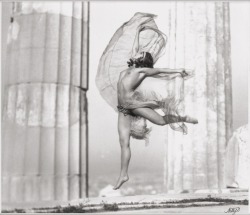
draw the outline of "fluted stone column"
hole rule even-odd
[[[11,25],[8,37],[7,54],[7,64],[5,70],[7,81],[5,91],[3,122],[2,167],[2,202],[25,202],[34,201],[78,199],[87,195],[87,137],[87,99],[86,95],[88,88],[88,39],[89,7],[88,2],[20,2],[14,4],[14,21]]]
[[[166,9],[166,13],[168,13],[168,20],[166,20],[168,41],[166,59],[169,68],[180,68],[193,69],[195,76],[190,79],[185,81],[183,93],[185,98],[184,102],[183,111],[189,115],[196,117],[199,121],[199,125],[188,125],[188,135],[184,136],[167,128],[166,135],[164,174],[165,185],[166,191],[175,191],[205,189],[216,189],[225,187],[224,179],[224,166],[226,143],[231,136],[232,126],[232,100],[231,77],[230,42],[230,34],[229,3],[217,2],[171,2]]]

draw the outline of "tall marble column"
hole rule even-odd
[[[231,77],[230,40],[229,2],[171,2],[166,9],[166,13],[168,13],[168,20],[166,20],[168,41],[166,59],[169,68],[180,68],[193,69],[195,76],[190,79],[185,81],[183,93],[185,98],[184,103],[184,111],[189,115],[196,117],[199,121],[199,125],[193,125],[187,124],[188,128],[188,135],[184,136],[167,128],[166,135],[164,174],[165,185],[166,191],[176,191],[206,189],[219,189],[225,187],[224,178],[225,153],[226,143],[230,137],[232,132],[232,100]]]
[[[65,200],[76,199],[87,196],[87,174],[88,166],[87,155],[88,149],[87,122],[87,99],[88,81],[89,7],[88,2],[19,2],[14,4],[14,18],[9,30],[7,49],[7,61],[5,71],[6,81],[3,120],[2,167],[2,202],[23,202],[53,200]]]

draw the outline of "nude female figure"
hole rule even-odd
[[[129,180],[128,171],[129,163],[131,156],[130,144],[130,140],[131,134],[130,135],[131,123],[131,116],[139,116],[144,118],[157,125],[163,126],[171,123],[184,122],[188,123],[197,124],[198,120],[189,116],[180,116],[168,115],[162,116],[150,107],[143,107],[132,109],[128,107],[131,101],[131,97],[138,86],[142,83],[144,79],[148,77],[157,75],[162,73],[171,75],[172,77],[176,76],[180,76],[184,77],[188,75],[184,69],[153,68],[153,59],[150,53],[146,52],[141,52],[136,55],[133,59],[130,59],[129,68],[122,72],[121,73],[117,84],[118,102],[118,108],[119,112],[118,119],[118,126],[119,138],[121,150],[121,166],[120,175],[116,184],[113,189],[115,190],[120,188],[122,184]]]

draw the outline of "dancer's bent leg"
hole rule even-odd
[[[129,179],[128,174],[128,170],[129,162],[131,157],[130,142],[130,130],[131,118],[129,115],[125,116],[121,113],[119,113],[118,122],[118,126],[119,138],[121,149],[121,169],[119,178],[116,184],[113,189],[115,190],[120,188],[124,182],[128,181]]]
[[[198,122],[198,120],[192,117],[188,116],[178,116],[170,115],[166,115],[163,117],[167,123],[168,124],[173,123],[184,122],[193,124],[197,124]]]
[[[163,125],[180,122],[185,122],[194,124],[198,123],[198,120],[194,118],[187,116],[180,116],[168,115],[162,116],[152,109],[150,108],[138,108],[133,110],[133,113],[137,115],[145,118],[151,122],[158,125]]]

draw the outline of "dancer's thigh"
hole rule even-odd
[[[145,118],[151,122],[158,125],[164,125],[166,124],[165,121],[162,116],[152,109],[150,108],[137,108],[133,110],[133,113],[137,115]]]

